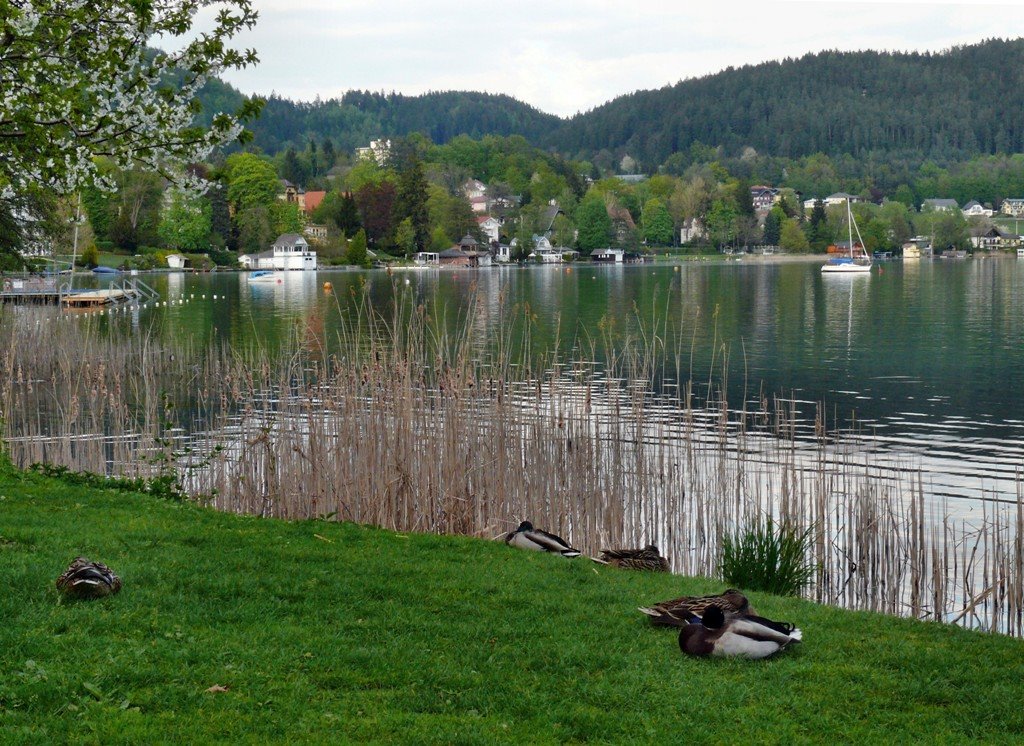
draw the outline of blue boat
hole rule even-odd
[[[119,270],[114,268],[103,266],[97,266],[92,269],[92,273],[104,275],[119,274],[122,272]]]

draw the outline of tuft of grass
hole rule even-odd
[[[772,518],[748,526],[732,535],[725,534],[723,540],[721,566],[722,576],[727,583],[735,587],[786,596],[799,596],[814,576],[814,564],[808,559],[811,539],[811,528],[802,530],[787,521],[776,526]]]
[[[0,471],[0,554],[5,580],[0,609],[0,743],[632,743],[677,742],[698,733],[700,742],[1007,742],[1024,729],[1019,670],[1024,644],[1020,640],[865,612],[852,612],[768,594],[749,594],[764,615],[799,624],[805,642],[766,662],[683,657],[674,631],[652,628],[635,607],[682,595],[720,592],[721,581],[624,571],[466,537],[404,533],[324,520],[289,521],[228,514],[182,502],[76,484],[32,472]],[[77,553],[110,565],[125,581],[120,594],[94,602],[60,603],[52,582]]]

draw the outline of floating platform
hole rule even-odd
[[[64,305],[71,308],[84,308],[101,306],[111,304],[118,304],[138,300],[142,294],[132,288],[119,288],[117,289],[104,289],[77,291],[64,295],[63,300]]]

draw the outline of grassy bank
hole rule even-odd
[[[753,662],[686,659],[678,651],[674,633],[650,628],[635,606],[683,593],[719,590],[720,582],[639,574],[510,549],[503,544],[466,538],[399,534],[348,524],[247,518],[151,497],[89,488],[7,470],[0,472],[0,551],[6,583],[0,602],[0,742],[292,741],[513,742],[728,742],[956,740],[1008,741],[1024,730],[1019,665],[1024,646],[1019,640],[755,594],[751,599],[765,615],[796,621],[805,631],[805,644],[773,660]],[[122,594],[99,602],[59,604],[52,582],[77,553],[109,564],[125,579]]]

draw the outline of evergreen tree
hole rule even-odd
[[[331,138],[328,137],[324,139],[322,148],[323,160],[323,172],[325,173],[329,172],[334,165],[338,155],[336,154],[334,144]]]
[[[304,166],[300,161],[297,153],[294,147],[289,147],[286,151],[284,155],[281,167],[281,174],[283,178],[298,186],[304,185],[307,181],[308,175]]]
[[[770,210],[765,218],[763,232],[764,230],[763,239],[765,244],[773,246],[779,245],[782,221],[786,219],[785,211],[777,204]]]
[[[349,242],[346,258],[346,264],[367,268],[371,266],[367,246],[367,236],[364,230],[360,229],[353,238]]]
[[[222,182],[214,182],[208,191],[206,197],[210,204],[211,242],[214,246],[223,247],[233,250],[237,250],[237,236],[232,225],[226,192],[226,185]]]
[[[823,200],[816,200],[808,223],[807,236],[810,246],[811,251],[818,253],[823,253],[826,251],[831,239],[830,231],[828,227],[828,222]]]
[[[408,219],[413,227],[416,250],[423,251],[430,242],[430,226],[427,205],[428,194],[426,181],[421,161],[413,153],[403,165],[403,170],[399,172],[394,210],[397,221]]]

